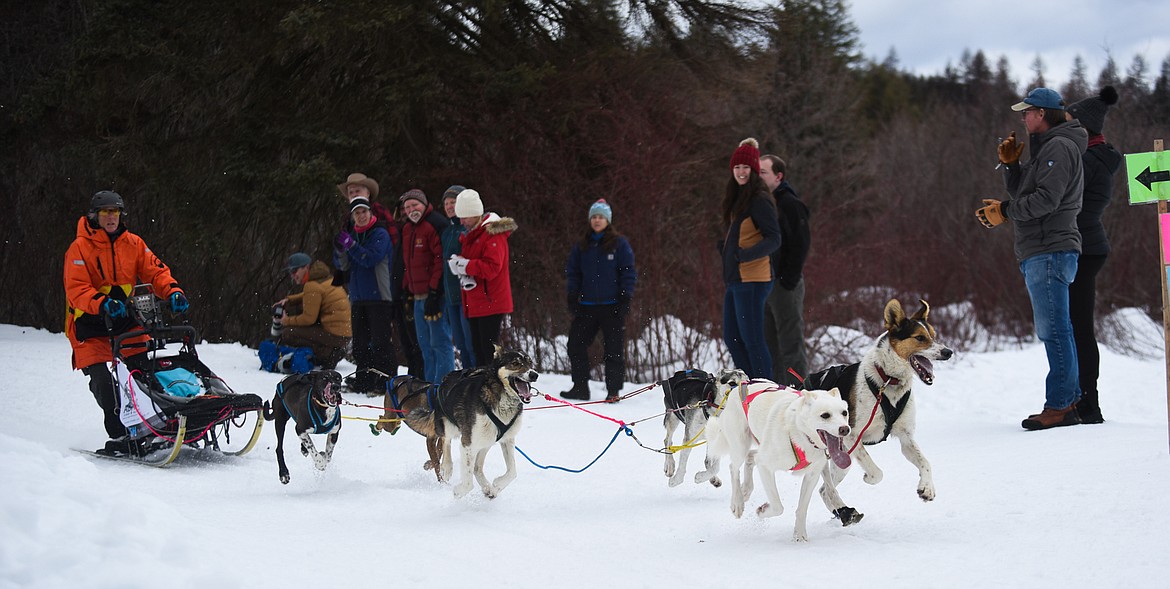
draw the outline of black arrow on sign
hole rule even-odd
[[[1163,182],[1170,181],[1170,171],[1164,171],[1152,172],[1150,166],[1149,166],[1135,178],[1144,185],[1148,190],[1153,191],[1152,184],[1156,182]]]

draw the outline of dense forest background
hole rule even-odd
[[[302,1],[43,0],[0,7],[0,203],[9,218],[0,247],[0,322],[60,330],[63,326],[62,258],[92,193],[117,189],[128,201],[127,223],[170,265],[192,300],[192,320],[208,340],[256,343],[265,333],[270,304],[288,288],[283,262],[298,249],[326,259],[344,207],[334,185],[357,170],[378,179],[388,205],[409,188],[422,188],[434,201],[455,182],[480,190],[487,208],[519,222],[512,241],[515,307],[509,334],[552,343],[567,332],[563,268],[570,244],[585,230],[588,205],[602,196],[614,205],[614,226],[629,237],[637,256],[640,280],[629,324],[631,336],[680,324],[701,337],[718,339],[723,288],[715,245],[720,233],[716,212],[734,147],[748,135],[788,161],[789,179],[812,209],[813,247],[807,268],[806,321],[817,361],[841,359],[824,334],[829,326],[851,326],[873,335],[886,298],[928,299],[943,335],[956,346],[1031,337],[1030,309],[1007,229],[985,230],[973,218],[981,199],[1003,194],[995,151],[997,138],[1024,129],[1009,106],[1032,86],[1044,85],[1042,60],[1031,64],[1033,79],[1011,79],[1009,64],[973,49],[941,76],[921,77],[902,71],[894,55],[879,64],[861,59],[845,1],[785,0],[757,10],[705,0]],[[1153,139],[1170,137],[1170,55],[1155,73],[1140,55],[1123,71],[1111,58],[1099,73],[1077,63],[1061,93],[1072,102],[1113,83],[1122,97],[1109,116],[1105,135],[1123,153],[1151,151]],[[1156,219],[1152,207],[1130,207],[1121,173],[1106,219],[1114,250],[1099,280],[1099,316],[1120,307],[1138,307],[1157,318],[1161,308]],[[632,354],[632,374],[651,379],[688,358],[695,346],[680,334],[655,333]],[[546,369],[566,369],[563,348],[551,347],[541,360]],[[1124,347],[1127,338],[1101,325],[1107,342]]]

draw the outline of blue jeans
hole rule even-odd
[[[433,321],[424,320],[425,300],[415,300],[414,311],[416,332],[423,357],[425,381],[437,384],[441,382],[444,376],[454,370],[454,353],[450,325],[446,319],[441,317]]]
[[[1022,261],[1020,265],[1030,296],[1037,335],[1045,347],[1049,368],[1046,380],[1046,408],[1065,409],[1078,400],[1081,394],[1078,378],[1078,362],[1069,310],[1069,286],[1076,276],[1079,255],[1073,250],[1033,256]]]
[[[468,319],[464,315],[461,301],[456,303],[447,305],[445,313],[452,333],[455,346],[459,351],[463,369],[470,368],[476,366],[474,354],[472,348],[470,326]]]
[[[772,282],[733,283],[727,286],[724,300],[723,323],[723,339],[731,354],[735,366],[745,372],[750,378],[772,379],[772,361],[770,352],[766,342],[764,328],[765,302],[772,288]]]

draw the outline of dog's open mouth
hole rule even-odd
[[[910,358],[910,364],[925,385],[932,385],[934,380],[933,371],[933,366],[931,361],[923,356],[919,355],[912,355]]]
[[[530,403],[532,397],[531,386],[528,382],[516,376],[512,376],[508,378],[510,386],[515,390],[525,404]]]
[[[848,468],[851,464],[851,457],[845,449],[841,438],[823,430],[817,430],[822,442],[825,444],[828,455],[835,465],[842,469]]]

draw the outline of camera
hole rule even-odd
[[[284,312],[284,305],[278,302],[272,309],[273,314],[272,323],[270,330],[272,337],[279,338],[282,332],[282,319]]]

